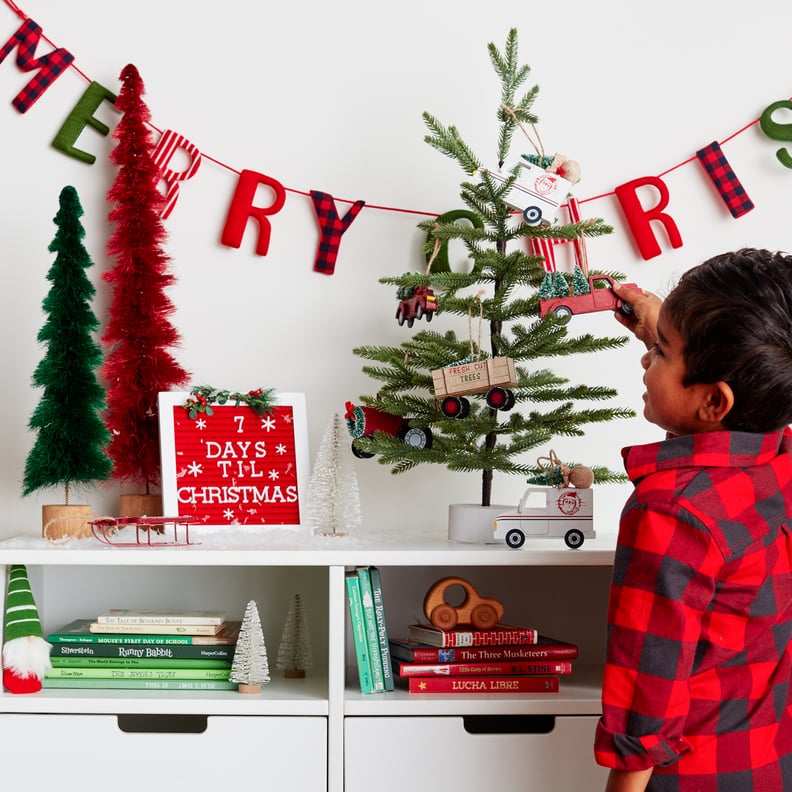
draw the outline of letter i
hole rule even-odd
[[[713,142],[696,153],[700,163],[713,183],[733,217],[737,218],[752,210],[754,205],[741,183],[735,174],[717,142]]]

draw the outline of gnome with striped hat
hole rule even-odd
[[[12,693],[31,693],[40,690],[45,672],[51,667],[50,656],[51,645],[44,639],[38,612],[30,586],[25,565],[11,565],[10,570],[5,612],[4,639],[2,656],[3,664],[3,686]]]

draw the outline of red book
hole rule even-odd
[[[394,660],[394,667],[398,676],[403,677],[447,676],[485,676],[508,675],[555,675],[572,673],[572,665],[570,661],[526,662],[491,662],[436,664],[402,663]]]
[[[538,639],[538,631],[532,628],[521,628],[508,625],[498,625],[490,629],[483,630],[470,627],[459,629],[443,630],[430,624],[413,624],[408,627],[408,636],[410,640],[439,647],[481,646],[495,645],[499,646],[515,644],[523,645],[528,644],[536,644]]]
[[[426,677],[409,677],[408,688],[410,693],[489,694],[497,693],[502,694],[553,692],[559,691],[559,677],[555,675],[531,675],[527,676],[447,677],[440,676]]]
[[[407,662],[424,663],[434,663],[518,661],[561,660],[575,660],[578,656],[578,647],[574,644],[539,635],[536,644],[496,646],[466,647],[435,647],[405,639],[390,639],[390,651],[393,658]]]

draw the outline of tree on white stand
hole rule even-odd
[[[357,478],[355,473],[348,432],[340,416],[337,412],[330,421],[317,452],[309,486],[308,518],[315,530],[324,535],[344,536],[352,528],[359,527],[362,522]]]
[[[301,595],[297,592],[294,596],[286,618],[277,657],[277,667],[283,670],[285,678],[301,678],[305,676],[305,672],[313,667],[312,650],[304,606]]]
[[[230,681],[239,684],[239,693],[260,693],[262,684],[270,682],[268,659],[265,642],[257,606],[252,599],[247,605],[238,637],[230,674]]]

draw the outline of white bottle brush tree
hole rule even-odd
[[[328,425],[316,455],[309,485],[308,522],[313,525],[316,531],[324,535],[343,536],[351,529],[361,526],[361,516],[359,490],[347,430],[340,417],[336,412]]]
[[[230,674],[230,681],[239,684],[239,693],[259,693],[262,685],[268,683],[270,679],[268,659],[266,647],[258,610],[256,602],[252,600],[248,602],[240,628]]]
[[[369,362],[362,370],[378,382],[374,395],[360,396],[363,403],[409,420],[412,427],[432,430],[432,447],[413,447],[382,431],[355,441],[356,447],[401,474],[423,463],[440,464],[455,472],[481,472],[481,505],[490,506],[494,472],[530,477],[540,471],[526,457],[530,450],[549,446],[556,437],[584,435],[584,426],[634,416],[632,409],[592,405],[615,397],[615,388],[597,385],[575,384],[549,370],[543,361],[551,357],[600,352],[624,346],[627,337],[596,337],[588,332],[572,337],[567,331],[586,318],[563,320],[552,314],[539,318],[540,290],[547,276],[543,256],[525,252],[531,240],[559,240],[582,246],[583,238],[608,234],[613,230],[599,219],[550,224],[525,222],[506,200],[519,177],[522,165],[514,165],[500,173],[489,169],[467,145],[454,126],[446,126],[426,112],[427,144],[458,163],[466,175],[459,195],[467,208],[418,224],[428,234],[425,252],[430,262],[450,240],[461,240],[472,264],[467,272],[452,272],[446,266],[379,280],[395,287],[429,287],[436,292],[437,306],[432,328],[411,333],[398,347],[365,345],[353,351]],[[501,82],[501,96],[496,106],[499,125],[496,144],[486,164],[497,169],[508,162],[513,137],[518,130],[536,150],[525,128],[538,120],[531,110],[539,87],[517,94],[531,70],[518,62],[517,31],[510,30],[503,53],[489,43],[489,58]],[[471,359],[471,346],[479,340],[478,321],[482,324],[481,341],[472,359],[510,360],[514,366],[514,382],[507,404],[492,407],[483,392],[476,393],[458,416],[450,417],[440,410],[432,372]],[[621,474],[592,465],[596,482],[622,480]],[[470,333],[458,337],[447,319],[451,316],[464,319]],[[531,153],[522,158],[546,166],[547,156]],[[456,223],[460,211],[470,224]]]
[[[284,678],[301,678],[305,676],[305,672],[313,667],[312,650],[309,631],[302,598],[300,594],[296,593],[293,598],[285,622],[277,657],[277,667],[284,671]]]

